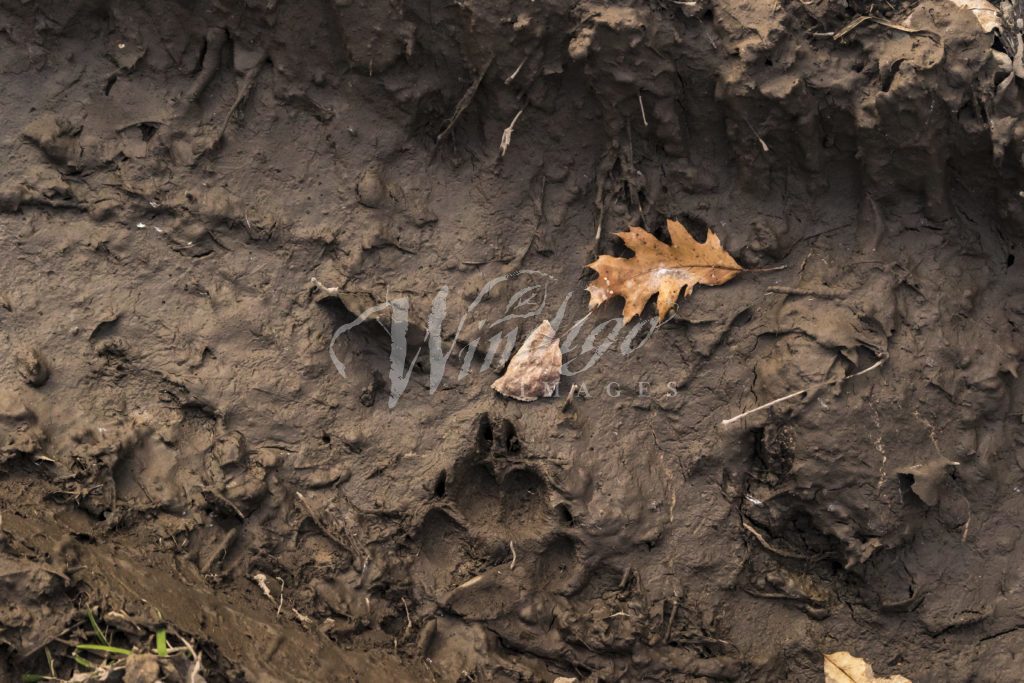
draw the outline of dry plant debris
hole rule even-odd
[[[841,651],[824,655],[824,663],[825,683],[913,683],[908,679],[900,675],[895,675],[888,677],[879,677],[874,674],[871,665],[864,660],[856,657],[845,651]]]
[[[504,375],[492,384],[492,388],[506,396],[527,402],[553,395],[557,388],[561,372],[562,358],[559,341],[549,321],[545,320],[528,336],[519,350],[511,359]]]
[[[1000,10],[987,0],[951,0],[954,4],[963,9],[967,9],[973,13],[977,19],[983,31],[988,33],[1002,29],[1002,16]]]
[[[718,237],[709,229],[705,242],[697,242],[680,222],[668,220],[667,225],[671,240],[671,245],[660,241],[653,235],[640,227],[631,227],[629,231],[616,233],[635,254],[631,259],[602,255],[587,267],[597,271],[598,277],[586,288],[590,295],[590,309],[594,308],[615,296],[622,296],[625,300],[623,316],[626,323],[641,312],[651,296],[658,294],[658,320],[663,320],[682,290],[684,296],[688,296],[696,284],[712,286],[724,284],[744,270],[722,246]]]

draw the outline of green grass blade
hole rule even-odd
[[[106,645],[81,644],[74,646],[77,649],[123,655],[131,655],[134,653],[130,650]]]
[[[156,637],[156,648],[158,656],[163,657],[168,656],[167,645],[167,633],[165,628],[157,630]]]
[[[48,647],[44,647],[44,653],[48,664],[50,675],[51,676],[56,678],[54,659]]]
[[[22,674],[21,679],[21,683],[37,683],[35,682],[46,680],[47,677],[45,675],[31,674]]]
[[[87,607],[86,613],[92,629],[102,645],[109,646],[110,644],[100,629],[98,624],[90,608]]]
[[[76,654],[73,658],[78,664],[89,669],[93,669],[96,667],[92,663],[85,659],[77,655]]]

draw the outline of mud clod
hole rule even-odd
[[[49,364],[40,351],[34,348],[21,351],[16,358],[17,371],[27,385],[38,388],[44,385],[50,377],[50,371]]]

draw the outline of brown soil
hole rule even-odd
[[[1024,291],[1014,259],[1021,245],[1024,47],[1009,3],[1001,30],[985,34],[972,14],[945,0],[893,3],[717,0],[608,2],[384,0],[167,2],[84,0],[0,5],[0,112],[6,161],[0,175],[0,498],[0,678],[48,672],[47,651],[61,677],[73,675],[72,645],[93,640],[83,614],[91,607],[114,646],[147,650],[160,627],[196,648],[206,681],[631,680],[822,680],[822,653],[845,650],[911,680],[1019,681],[1024,670],[1024,512],[1020,366]],[[624,253],[614,232],[639,224],[665,239],[665,218],[680,218],[699,238],[710,226],[744,267],[788,266],[784,271],[749,273],[685,299],[665,326],[617,329],[621,299],[605,305],[568,335],[586,309],[587,264],[599,253]],[[517,332],[516,345],[545,317],[557,328],[569,369],[557,397],[524,404],[497,395],[487,341],[497,332]],[[163,662],[138,656],[108,680],[188,680],[195,660],[181,652]],[[399,393],[389,373],[404,299],[409,307],[408,385]],[[722,420],[809,385],[850,375],[881,361],[879,368],[723,426]],[[432,331],[427,316],[445,286],[446,320]],[[539,315],[498,319],[545,295]],[[375,305],[378,315],[337,336],[336,330]],[[912,32],[869,20],[835,36],[867,12]],[[574,382],[590,395],[565,400]],[[451,356],[432,364],[427,347]]]

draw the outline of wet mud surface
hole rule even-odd
[[[1019,680],[1024,667],[1021,415],[1021,248],[1024,49],[1010,4],[996,33],[947,0],[871,4],[818,2],[305,2],[5,2],[0,7],[3,166],[0,173],[0,583],[0,678],[47,672],[49,651],[62,677],[73,674],[72,646],[90,637],[84,611],[92,608],[114,646],[149,649],[159,628],[196,648],[205,680],[822,680],[822,653],[849,649],[880,673],[918,680]],[[742,266],[785,270],[748,273],[682,300],[671,320],[654,330],[653,306],[623,329],[618,299],[584,319],[593,257],[625,252],[613,233],[639,224],[665,240],[665,219],[679,219],[699,238],[711,227]],[[491,390],[506,353],[546,318],[560,335],[567,370],[556,397],[521,404]],[[110,680],[189,679],[196,658],[181,651],[165,662],[140,657]],[[722,421],[788,393],[876,366],[729,424]]]

